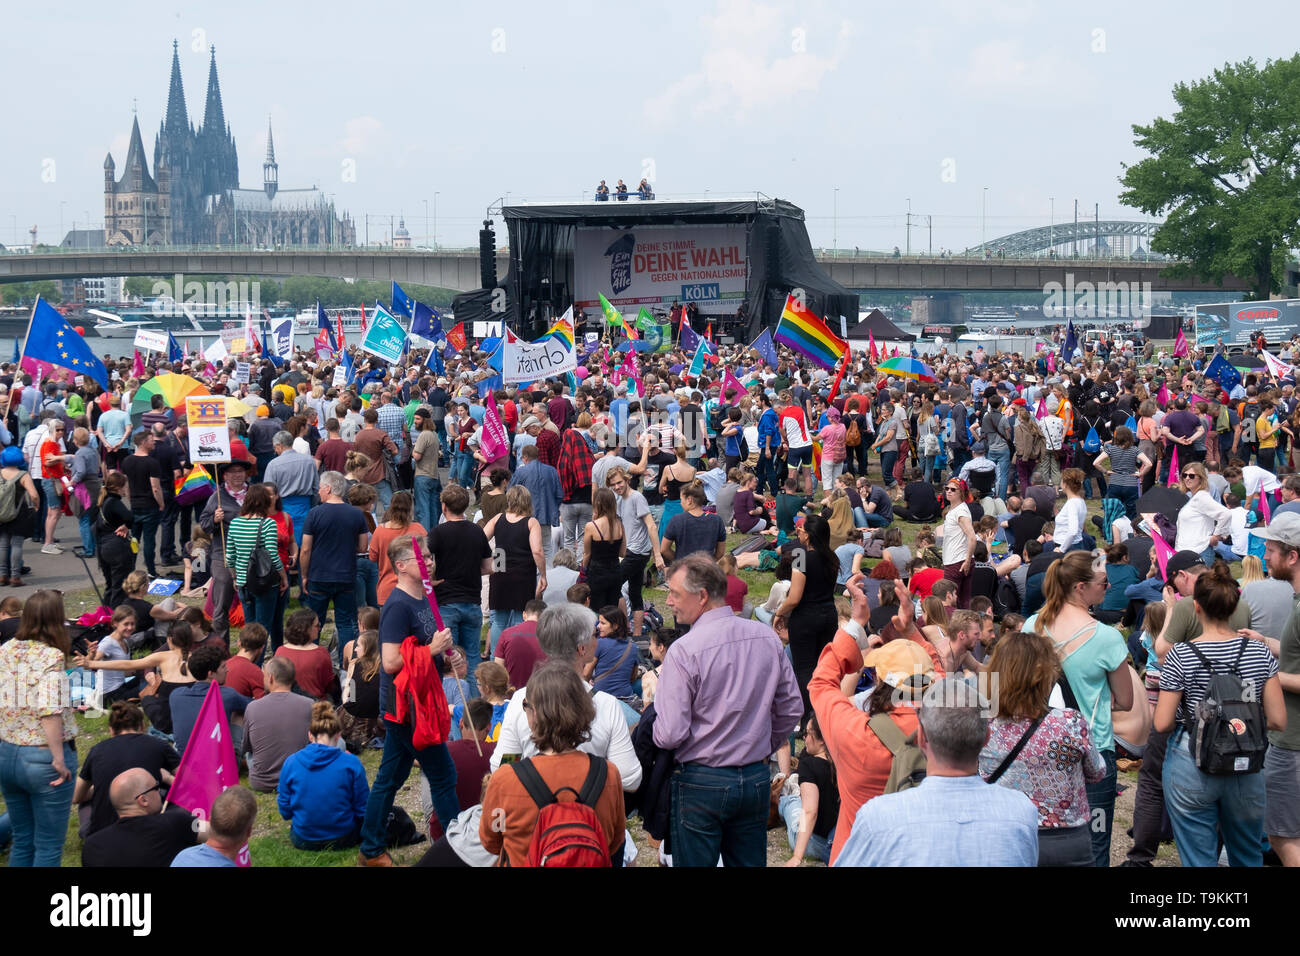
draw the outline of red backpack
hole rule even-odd
[[[525,865],[532,867],[610,867],[609,850],[604,832],[594,809],[607,781],[607,762],[602,758],[589,754],[590,768],[580,792],[565,786],[554,792],[550,791],[529,757],[513,764],[517,776],[539,809]],[[559,803],[558,796],[565,791],[573,794],[575,799]]]

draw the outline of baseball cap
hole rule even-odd
[[[976,442],[970,447],[973,454],[982,454],[987,452],[987,445],[983,442]]]
[[[1283,544],[1290,548],[1300,549],[1300,514],[1286,512],[1273,518],[1266,527],[1251,529],[1251,534],[1267,540],[1272,540]]]
[[[1170,557],[1166,565],[1166,583],[1172,586],[1177,574],[1197,565],[1204,564],[1199,554],[1190,550],[1181,550]]]
[[[928,654],[916,642],[906,639],[897,639],[889,642],[869,652],[863,660],[865,666],[874,668],[878,679],[895,688],[911,684],[928,684],[934,677],[933,663]]]

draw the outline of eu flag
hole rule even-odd
[[[689,351],[693,351],[697,349],[700,341],[700,337],[693,329],[688,321],[683,320],[680,326],[679,339],[679,344],[682,349]]]
[[[173,362],[184,361],[184,351],[179,344],[172,333],[168,331],[168,361]]]
[[[765,328],[756,339],[751,347],[756,350],[765,362],[774,369],[778,366],[778,355],[774,346],[771,330]]]
[[[1223,389],[1230,392],[1241,383],[1241,376],[1237,369],[1221,354],[1216,354],[1206,368],[1204,374],[1207,379],[1216,380]]]
[[[109,386],[109,377],[105,365],[94,354],[91,348],[53,307],[38,296],[33,312],[25,347],[24,354],[29,357],[90,376],[106,390]]]
[[[1067,326],[1062,351],[1062,360],[1068,363],[1072,363],[1074,359],[1074,354],[1077,348],[1077,341],[1072,322],[1072,318],[1067,320]]]
[[[415,300],[408,296],[395,281],[393,281],[391,298],[392,304],[392,313],[399,314],[411,318],[416,305]]]
[[[317,302],[318,324],[318,328],[325,330],[330,336],[332,340],[333,337],[332,330],[326,313],[319,300]]]
[[[436,310],[416,300],[414,307],[410,331],[412,335],[416,335],[429,340],[437,339],[443,330],[439,319]]]

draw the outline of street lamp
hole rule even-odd
[[[438,249],[437,234],[437,202],[440,191],[435,191],[433,202],[433,246],[435,253]]]
[[[906,242],[906,247],[907,255],[910,256],[910,236],[911,214],[911,202],[910,198],[907,198],[907,205]]]
[[[836,251],[838,247],[838,219],[837,208],[839,187],[834,187],[833,194],[833,241],[832,256],[836,256]]]
[[[1049,197],[1049,202],[1051,205],[1051,214],[1049,229],[1049,259],[1054,250],[1054,197]]]
[[[981,245],[982,255],[987,256],[986,239],[986,205],[988,186],[984,186],[982,192],[981,232]]]
[[[429,204],[427,199],[424,199],[423,201],[425,212],[425,245],[429,245]]]

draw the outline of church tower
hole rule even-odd
[[[268,117],[267,152],[265,161],[263,165],[264,177],[263,184],[268,200],[273,200],[278,188],[278,165],[275,160],[271,123],[270,117]]]
[[[188,116],[181,74],[177,41],[174,40],[169,89],[166,113],[155,142],[154,161],[156,170],[166,167],[169,173],[171,192],[168,241],[174,244],[194,243],[193,232],[201,220],[202,206],[196,175],[195,132]]]
[[[201,159],[202,179],[201,193],[205,197],[219,197],[229,190],[238,188],[238,166],[234,140],[225,119],[215,56],[215,46],[212,45],[203,124],[198,134],[198,148]]]
[[[154,245],[167,243],[171,235],[169,198],[170,176],[164,176],[163,184],[156,183],[150,175],[137,117],[133,123],[128,152],[124,162],[122,178],[115,182],[113,178],[115,166],[110,153],[106,158],[104,168],[105,177],[106,243],[110,245]]]

